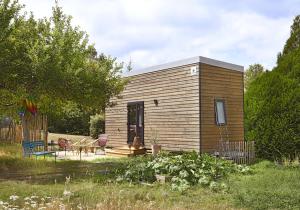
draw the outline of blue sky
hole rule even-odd
[[[134,72],[141,68],[199,55],[243,65],[246,69],[250,64],[260,63],[269,69],[275,66],[277,53],[281,51],[286,40],[289,36],[290,28],[294,17],[300,13],[300,0],[169,0],[60,0],[59,4],[63,7],[64,12],[74,17],[72,22],[90,35],[90,42],[94,43],[98,51],[118,58],[119,61],[132,62]],[[54,0],[18,0],[26,6],[26,11],[32,11],[36,17],[50,16]]]

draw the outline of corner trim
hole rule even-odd
[[[199,153],[201,154],[203,153],[202,146],[202,78],[201,63],[199,63]]]
[[[200,63],[204,63],[206,64],[215,66],[237,71],[244,72],[244,68],[243,66],[230,63],[226,62],[213,59],[205,57],[200,56],[199,59],[200,57]]]

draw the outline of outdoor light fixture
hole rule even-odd
[[[158,100],[156,99],[155,98],[154,103],[157,107],[158,105]]]

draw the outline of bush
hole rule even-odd
[[[256,150],[259,157],[273,160],[276,159],[281,159],[285,157],[295,158],[294,156],[300,148],[300,140],[299,136],[300,110],[300,88],[299,83],[295,79],[289,78],[275,71],[267,73],[251,84],[245,96],[245,118],[246,136],[247,140],[252,140],[256,141]]]
[[[77,135],[83,135],[88,136],[89,134],[89,128],[90,112],[83,109],[83,108],[76,104],[71,102],[67,102],[69,103],[62,104],[62,106],[57,108],[57,110],[52,111],[48,113],[49,131],[49,132],[58,133],[70,134]]]
[[[171,181],[172,189],[179,191],[183,191],[189,188],[190,186],[198,184],[209,187],[213,190],[225,188],[225,184],[218,182],[231,173],[249,173],[251,168],[238,165],[207,155],[199,155],[195,152],[190,153],[185,153],[181,155],[173,155],[162,153],[155,157],[137,158],[129,162],[123,170],[118,172],[120,174],[118,180],[123,180],[131,182],[152,182],[156,181],[155,174],[167,175],[172,177]]]
[[[287,41],[282,54],[280,53],[277,60],[277,66],[271,71],[264,74],[249,84],[249,87],[245,94],[245,119],[246,139],[256,141],[256,145],[257,155],[262,158],[266,158],[271,160],[275,160],[287,158],[293,159],[297,157],[297,153],[300,153],[300,66],[300,47],[299,43],[300,37],[300,16],[297,16],[291,28],[291,36]]]
[[[100,114],[96,114],[96,115],[90,117],[90,136],[94,138],[97,138],[99,134],[104,133],[105,133],[105,120],[104,115]]]

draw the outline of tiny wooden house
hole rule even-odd
[[[181,151],[216,152],[220,140],[233,141],[243,141],[244,137],[243,104],[243,66],[236,65],[199,56],[191,58],[161,65],[155,66],[142,70],[143,73],[129,76],[129,82],[123,92],[117,97],[111,99],[111,106],[106,108],[106,132],[109,136],[109,146],[116,147],[120,147],[132,143],[135,136],[139,136],[146,149],[151,147],[150,140],[156,137],[164,150]]]

